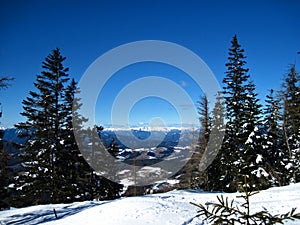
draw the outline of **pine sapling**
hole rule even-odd
[[[244,185],[241,185],[241,189],[243,193],[241,196],[237,196],[237,198],[241,198],[245,201],[241,205],[236,204],[235,200],[230,200],[222,195],[217,197],[218,202],[216,203],[209,202],[204,205],[191,202],[189,203],[201,209],[197,213],[196,217],[204,216],[205,220],[209,222],[214,225],[223,224],[234,225],[234,224],[257,225],[267,225],[279,223],[279,224],[283,224],[285,220],[291,220],[300,219],[300,213],[296,213],[296,208],[292,208],[292,210],[284,214],[277,215],[273,215],[266,210],[265,210],[251,214],[250,209],[250,197],[258,193],[257,191],[253,192],[249,191],[246,177],[244,177]]]

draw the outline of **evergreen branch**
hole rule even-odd
[[[196,217],[204,216],[206,220],[214,225],[221,224],[228,224],[233,225],[237,223],[239,224],[252,225],[267,225],[279,223],[282,224],[287,220],[291,220],[300,219],[300,213],[295,213],[297,208],[292,208],[292,210],[284,214],[278,215],[273,215],[266,210],[261,211],[250,215],[250,197],[259,192],[252,192],[248,191],[246,178],[244,178],[245,185],[240,187],[243,191],[243,195],[236,197],[239,198],[243,198],[245,202],[240,205],[234,205],[234,200],[229,201],[228,197],[224,198],[223,194],[222,196],[217,196],[218,203],[206,203],[204,207],[204,205],[191,202],[189,203],[201,209],[197,213]],[[244,209],[242,211],[240,207]]]

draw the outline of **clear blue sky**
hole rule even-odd
[[[33,83],[36,77],[41,71],[41,64],[46,56],[55,48],[59,47],[66,58],[65,66],[70,67],[70,75],[78,81],[89,65],[100,55],[113,48],[125,43],[140,40],[161,40],[173,42],[188,48],[200,56],[208,64],[221,84],[224,74],[228,50],[233,35],[237,34],[240,42],[245,50],[250,73],[256,85],[261,99],[263,99],[269,88],[278,89],[289,64],[294,63],[297,59],[300,65],[300,55],[295,55],[300,49],[300,1],[286,1],[282,0],[262,1],[255,0],[247,1],[204,1],[162,0],[90,1],[59,1],[55,0],[35,1],[29,0],[25,1],[3,0],[0,4],[0,76],[6,75],[16,77],[11,88],[0,92],[0,101],[3,106],[3,116],[0,120],[1,126],[10,127],[24,119],[19,114],[22,110],[22,101],[27,96],[30,90],[34,90]],[[162,100],[145,99],[134,107],[130,119],[131,123],[147,122],[150,117],[154,116],[169,115],[166,119],[167,123],[178,122],[178,117],[172,106]],[[103,108],[97,108],[97,122],[104,124],[109,123],[109,111],[110,101],[119,89],[130,80],[116,78],[106,85],[105,101],[97,104]],[[193,83],[177,71],[167,71],[158,64],[150,68],[151,74],[166,72],[166,76],[185,88],[195,102],[201,93]],[[150,65],[145,65],[134,69],[145,71]],[[154,108],[162,110],[149,110]]]

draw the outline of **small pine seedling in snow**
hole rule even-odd
[[[245,184],[241,186],[242,192],[243,190],[243,195],[237,197],[244,199],[244,203],[240,205],[236,205],[234,200],[229,201],[228,197],[224,198],[223,194],[222,196],[217,196],[218,202],[216,203],[207,203],[204,205],[191,202],[189,203],[201,209],[197,213],[196,217],[204,216],[207,221],[214,225],[222,224],[227,225],[241,224],[250,225],[270,225],[278,223],[282,225],[285,220],[291,220],[300,219],[300,213],[295,213],[296,208],[292,208],[292,210],[284,214],[278,215],[273,215],[265,209],[262,211],[252,214],[250,212],[250,197],[258,193],[259,192],[252,192],[248,190],[248,186],[247,181],[245,176],[244,179]]]

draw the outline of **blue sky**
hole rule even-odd
[[[7,0],[0,2],[0,76],[7,75],[15,77],[12,87],[0,92],[0,101],[3,106],[3,116],[0,120],[1,126],[10,127],[24,119],[19,114],[22,110],[22,100],[26,98],[30,90],[35,90],[33,86],[36,76],[42,71],[41,64],[46,56],[55,48],[59,47],[66,58],[65,65],[70,67],[70,75],[78,81],[92,62],[107,51],[125,43],[142,40],[162,40],[176,43],[190,49],[201,57],[211,69],[220,83],[224,77],[225,65],[232,35],[237,34],[247,57],[247,65],[250,69],[250,74],[256,85],[259,96],[263,101],[268,89],[278,89],[289,64],[297,60],[300,64],[300,56],[295,53],[300,50],[300,20],[299,15],[300,5],[299,1],[270,0],[264,1],[216,1],[186,1],[172,0],[160,1],[156,0],[116,1],[34,1],[30,0],[26,1]],[[151,75],[162,74],[184,88],[195,102],[202,91],[187,76],[173,68],[167,68],[157,64],[134,66],[120,71],[123,75],[116,74],[107,84],[99,98],[96,110],[96,119],[97,123],[105,124],[110,123],[110,107],[114,97],[121,88],[132,80],[137,78],[146,71]],[[130,123],[149,122],[149,118],[164,116],[167,123],[178,123],[178,116],[175,109],[168,103],[162,100],[147,98],[135,105],[130,114]]]

